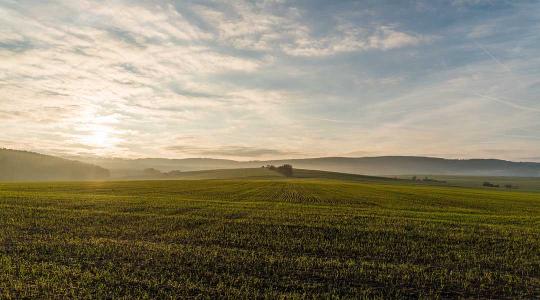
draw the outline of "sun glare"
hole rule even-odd
[[[80,136],[80,142],[88,146],[105,149],[113,148],[115,143],[115,139],[112,134],[113,133],[111,128],[104,126],[95,126],[95,125],[85,129],[85,134]]]
[[[109,135],[108,132],[104,131],[94,131],[89,135],[83,138],[84,142],[89,145],[103,147],[107,147],[109,139]]]

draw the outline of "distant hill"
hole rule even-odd
[[[74,159],[106,167],[106,168],[118,170],[127,169],[139,169],[154,168],[163,171],[171,171],[180,168],[184,171],[194,171],[208,169],[224,169],[241,167],[244,163],[232,160],[219,159],[201,158],[174,159],[154,158],[131,159],[115,158],[92,158],[74,157]]]
[[[72,157],[73,159],[101,166],[111,171],[111,177],[120,178],[144,176],[143,172],[145,169],[152,168],[164,172],[178,170],[183,172],[208,170],[225,169],[230,169],[251,168],[260,166],[260,163],[252,163],[240,162],[232,160],[204,158],[171,159],[157,158],[128,159],[118,158],[102,158]]]
[[[268,179],[274,180],[279,179],[293,178],[300,179],[326,179],[367,182],[368,181],[380,182],[387,181],[401,181],[398,179],[383,177],[367,176],[363,175],[324,171],[317,170],[295,169],[292,176],[288,177],[276,171],[265,168],[258,167],[256,168],[224,169],[206,170],[168,173],[159,173],[147,174],[131,177],[126,177],[122,179],[152,179],[175,180],[179,179],[184,180],[213,179],[247,179],[251,180]]]
[[[172,159],[155,158],[135,159],[91,158],[76,158],[85,162],[102,166],[110,170],[113,177],[138,176],[145,168],[153,168],[163,171],[179,170],[183,171],[194,171],[220,169],[254,168],[269,164],[278,165],[287,163],[292,164],[295,168],[368,175],[397,175],[412,174],[487,176],[511,176],[540,177],[540,163],[526,162],[516,162],[493,159],[470,159],[464,160],[424,157],[402,156],[382,156],[380,157],[364,157],[360,158],[338,157],[332,157],[301,159],[294,159],[263,161],[249,161],[243,162],[231,160],[204,158]]]
[[[278,165],[278,164],[289,163],[298,168],[323,170],[348,173],[378,175],[426,174],[441,175],[497,176],[517,176],[540,177],[540,163],[526,162],[516,162],[493,159],[468,159],[462,160],[425,157],[403,156],[382,156],[380,157],[369,157],[357,158],[335,157],[304,159],[280,160],[265,162],[266,163]]]
[[[0,180],[17,181],[44,180],[85,180],[106,179],[110,175],[108,170],[98,166],[80,162],[31,152],[5,149],[0,149]]]

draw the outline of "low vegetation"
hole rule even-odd
[[[268,179],[43,183],[0,183],[0,298],[181,298],[201,296],[211,298],[278,298],[382,297],[387,298],[540,298],[540,193],[432,186],[405,181],[355,177],[348,181],[332,179],[288,179],[275,172],[260,168],[252,174],[268,174]],[[295,170],[296,177],[308,174],[307,170]]]

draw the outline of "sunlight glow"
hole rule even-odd
[[[115,125],[119,122],[115,115],[100,115],[94,107],[90,107],[81,112],[79,120],[80,122],[76,128],[79,133],[77,137],[78,142],[88,147],[94,148],[93,150],[101,153],[113,151],[116,146],[120,141],[118,137],[118,132],[115,128]]]
[[[82,137],[81,141],[85,144],[92,146],[104,148],[110,147],[111,145],[110,137],[108,132],[103,130],[96,130],[89,135]]]
[[[113,127],[106,125],[93,123],[95,124],[86,124],[80,127],[79,129],[81,133],[78,137],[78,141],[83,144],[89,147],[95,148],[95,150],[112,150],[120,140],[116,136],[117,133]]]

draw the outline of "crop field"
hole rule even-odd
[[[404,184],[399,181],[344,181],[333,179],[285,179],[280,177],[263,179],[178,180],[98,182],[0,183],[0,298],[185,298],[189,297],[272,298],[357,298],[361,297],[378,298],[531,298],[540,297],[540,193]]]
[[[513,185],[510,190],[517,191],[536,192],[540,192],[540,178],[536,177],[512,177],[490,176],[461,176],[439,175],[418,175],[417,178],[422,179],[426,177],[440,181],[445,183],[434,183],[440,185],[468,187],[488,189],[493,190],[508,190],[504,185]],[[482,185],[485,181],[500,186],[496,188],[490,187],[483,187]],[[412,175],[407,176],[398,176],[402,179],[410,179]]]

